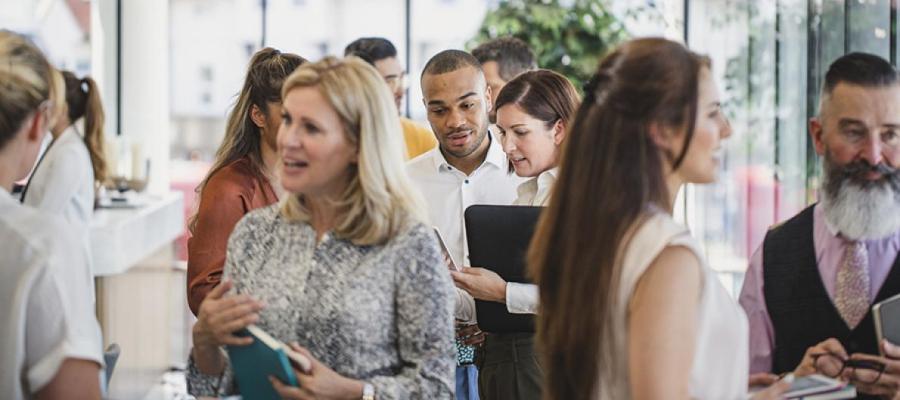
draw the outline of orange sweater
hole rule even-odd
[[[192,235],[188,240],[188,281],[187,295],[190,309],[196,316],[199,311],[199,306],[209,291],[221,281],[226,255],[226,250],[228,239],[233,229],[243,216],[252,210],[270,205],[277,202],[277,197],[269,182],[254,172],[248,159],[242,158],[222,168],[211,177],[200,195],[197,219]]]

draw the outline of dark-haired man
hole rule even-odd
[[[507,158],[500,143],[488,133],[488,112],[492,106],[491,90],[487,85],[479,62],[469,53],[456,50],[446,50],[432,57],[425,66],[421,78],[424,103],[427,109],[427,117],[438,141],[438,147],[410,161],[407,166],[409,175],[426,199],[431,222],[439,229],[451,255],[459,263],[468,265],[468,248],[464,232],[463,212],[466,208],[475,204],[509,205],[515,200],[517,187],[521,179],[507,172]],[[463,365],[457,369],[457,400],[479,399],[477,370],[471,365]],[[474,300],[464,292],[458,289],[457,318],[467,322],[475,322]],[[475,337],[484,338],[476,329]],[[516,398],[514,393],[509,393],[510,398]],[[467,348],[461,347],[461,354]]]
[[[819,202],[768,232],[762,245],[753,256],[740,298],[750,320],[751,373],[769,372],[777,374],[796,370],[798,374],[818,373],[836,375],[854,384],[862,398],[900,398],[900,348],[888,343],[878,343],[870,310],[872,304],[900,293],[900,116],[900,75],[887,61],[871,54],[851,53],[836,60],[827,71],[821,97],[819,114],[809,122],[810,137],[822,159],[824,175]]]
[[[505,84],[523,72],[537,68],[535,56],[529,46],[522,40],[512,37],[501,37],[484,42],[472,50],[472,55],[481,63],[487,83],[496,99]],[[495,123],[496,114],[493,107],[489,114],[491,123]]]
[[[393,44],[386,39],[378,37],[366,37],[355,40],[345,48],[345,56],[356,56],[370,64],[377,70],[393,93],[398,112],[400,112],[403,98],[407,88],[407,74],[397,57],[397,51]],[[401,120],[407,151],[408,158],[411,159],[434,148],[437,143],[432,133],[426,128],[409,119],[401,116]]]

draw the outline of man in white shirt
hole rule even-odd
[[[491,91],[486,82],[481,66],[475,58],[466,52],[455,50],[446,50],[434,56],[426,65],[422,74],[422,89],[429,122],[439,143],[438,147],[410,161],[407,166],[409,175],[422,193],[428,204],[431,221],[439,230],[453,258],[464,265],[468,265],[468,248],[465,235],[464,212],[467,207],[476,204],[510,205],[515,200],[517,187],[522,180],[508,171],[508,162],[500,143],[493,139],[488,131],[488,114],[492,105]],[[457,399],[478,399],[475,384],[476,370],[469,364],[457,370]],[[457,319],[475,323],[474,302],[468,294],[458,290]]]

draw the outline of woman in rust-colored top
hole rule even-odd
[[[255,209],[275,203],[278,199],[279,185],[276,180],[275,170],[277,161],[276,140],[278,129],[281,124],[281,87],[285,78],[306,60],[299,56],[268,48],[257,51],[251,60],[243,87],[235,105],[228,118],[225,137],[216,154],[216,159],[208,174],[197,190],[200,194],[198,210],[189,223],[190,237],[188,241],[188,278],[187,297],[189,306],[195,315],[208,292],[220,282],[224,265],[228,238],[235,226],[245,214]]]

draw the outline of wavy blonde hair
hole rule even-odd
[[[301,66],[287,78],[282,89],[282,99],[296,88],[316,87],[339,116],[347,139],[358,150],[358,163],[352,167],[351,179],[341,198],[336,201],[338,219],[334,231],[335,235],[359,245],[383,244],[395,236],[410,223],[425,220],[423,203],[418,193],[413,187],[405,171],[405,150],[400,122],[392,96],[386,84],[374,68],[356,56],[343,59],[328,56],[321,61]],[[310,216],[302,195],[290,195],[282,202],[282,214],[290,221],[309,222]]]
[[[48,62],[42,53],[25,37],[7,30],[0,30],[0,148],[4,147],[13,137],[31,113],[39,109],[45,101],[49,101],[51,111],[49,120],[51,123],[60,108],[59,104],[65,101],[60,97],[61,76]]]

